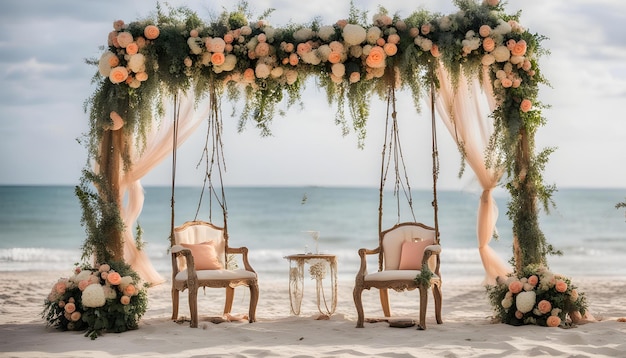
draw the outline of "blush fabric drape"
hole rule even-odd
[[[440,64],[436,72],[440,85],[435,101],[436,112],[444,123],[457,144],[463,151],[466,162],[474,173],[483,190],[479,202],[476,229],[480,256],[485,272],[485,279],[484,284],[495,284],[496,277],[505,275],[513,270],[504,264],[497,254],[489,245],[495,231],[495,227],[498,216],[498,209],[492,193],[502,175],[502,170],[492,167],[487,167],[486,158],[486,151],[490,137],[493,132],[493,122],[489,116],[497,105],[487,67],[484,68],[482,85],[478,77],[468,78],[462,74],[456,86],[452,83],[449,72]]]
[[[121,215],[125,225],[125,229],[123,233],[124,245],[124,259],[140,276],[144,281],[153,285],[164,283],[164,279],[155,269],[145,251],[138,249],[135,242],[133,231],[137,220],[142,210],[144,202],[144,190],[140,180],[143,177],[172,153],[173,146],[174,118],[174,108],[169,108],[157,126],[153,126],[152,130],[147,135],[145,147],[140,152],[134,143],[130,143],[132,148],[131,157],[132,164],[129,170],[121,172],[120,189]],[[194,96],[191,91],[180,96],[180,100],[178,108],[178,136],[177,145],[181,146],[197,128],[201,124],[202,120],[207,118],[210,107],[205,103],[198,112],[194,106]]]

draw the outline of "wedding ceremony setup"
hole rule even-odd
[[[386,344],[437,345],[438,337],[475,349],[472,354],[496,354],[498,341],[507,341],[511,354],[523,356],[574,355],[579,348],[563,351],[533,347],[531,338],[516,340],[511,329],[528,330],[532,336],[550,335],[563,344],[591,344],[585,336],[602,319],[590,310],[589,280],[582,285],[568,272],[553,272],[550,259],[563,254],[544,232],[541,217],[555,208],[556,186],[545,181],[544,171],[555,148],[538,148],[535,138],[547,121],[540,89],[550,85],[542,70],[542,58],[551,52],[544,45],[547,35],[534,33],[500,0],[450,0],[458,10],[449,14],[431,12],[417,4],[413,13],[400,13],[382,3],[374,14],[360,9],[357,0],[331,24],[314,17],[309,23],[274,24],[272,7],[260,14],[253,13],[248,2],[241,1],[206,20],[188,7],[157,3],[138,19],[112,19],[110,32],[101,34],[99,57],[85,60],[93,71],[93,93],[86,96],[84,106],[89,130],[78,140],[86,151],[86,164],[73,193],[80,206],[84,240],[79,258],[67,263],[68,274],[49,284],[41,315],[47,328],[81,334],[93,340],[76,349],[82,354],[103,340],[115,346],[119,332],[134,337],[149,356],[151,340],[172,356],[185,356],[176,349],[178,340],[196,336],[197,345],[246,346],[241,356],[261,356],[275,349],[277,356],[295,356],[303,345],[322,347],[334,335],[373,344],[371,353],[339,346],[322,350],[325,356],[379,355],[392,350]],[[370,158],[380,169],[379,187],[366,193],[379,215],[366,218],[376,229],[365,237],[355,232],[344,253],[327,244],[326,227],[296,227],[294,216],[319,203],[316,188],[309,188],[296,209],[283,207],[284,232],[275,235],[299,235],[307,241],[304,251],[271,256],[270,244],[237,235],[239,222],[233,215],[246,201],[229,188],[227,153],[239,143],[224,141],[224,122],[235,121],[238,131],[254,131],[261,137],[271,137],[278,118],[294,116],[307,107],[306,87],[318,89],[327,100],[327,117],[343,135],[354,134],[359,149],[369,137],[381,146],[381,156]],[[141,184],[146,175],[163,163],[171,167],[171,187],[167,188],[169,217],[160,216],[166,240],[165,271],[147,252],[141,215],[151,192]],[[454,202],[439,189],[441,133],[454,144],[462,172],[474,176],[480,200],[470,203],[468,218],[450,218]],[[179,185],[180,149],[199,128],[207,128],[197,167],[203,173],[199,198],[187,199],[187,189]],[[412,153],[402,145],[417,140],[414,133],[402,129],[399,119],[428,121],[428,152]],[[455,230],[463,219],[477,255],[451,259]],[[464,282],[464,272],[446,276],[452,261],[475,258],[480,264],[482,282]],[[509,221],[512,244],[506,258],[492,248],[497,219]],[[264,221],[273,205],[253,207],[248,232],[258,227],[280,228]],[[322,203],[317,210],[328,210],[329,225],[350,227],[351,212],[330,213],[332,205]],[[429,174],[424,195],[415,196],[408,168]],[[622,353],[626,346],[610,344],[603,351],[585,350],[580,356]],[[278,285],[263,284],[266,269],[285,279]],[[618,281],[611,286],[593,285],[601,292],[626,293]],[[367,130],[371,122],[383,122],[384,134]],[[385,118],[373,114],[374,105],[386,108]],[[471,332],[456,335],[466,322],[473,322]],[[427,158],[429,165],[416,168],[416,158]],[[239,352],[221,347],[215,355]],[[498,204],[506,205],[506,215],[499,216]],[[132,356],[113,351],[99,356]],[[394,331],[387,343],[381,331]],[[280,202],[277,193],[263,200]],[[317,356],[313,347],[301,356]],[[408,97],[411,107],[397,105]],[[416,215],[413,205],[427,207]]]

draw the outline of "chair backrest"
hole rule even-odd
[[[175,244],[197,244],[213,240],[218,259],[224,268],[226,266],[226,258],[225,253],[227,244],[225,238],[225,233],[223,228],[214,225],[208,222],[200,221],[191,221],[183,223],[184,224],[174,228],[174,232]],[[179,260],[179,269],[185,269],[181,265],[181,260]]]
[[[436,233],[434,228],[425,225],[420,223],[410,222],[406,222],[397,224],[391,228],[380,233],[381,247],[383,258],[384,270],[398,270],[400,263],[402,244],[406,241],[415,241],[430,240],[434,241]],[[434,271],[436,266],[436,258],[432,256],[428,266]]]

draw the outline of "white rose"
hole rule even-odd
[[[497,46],[492,53],[494,56],[496,61],[499,62],[505,62],[509,60],[510,56],[510,52],[506,46],[500,45],[502,46]]]
[[[139,53],[137,54],[132,55],[128,63],[128,67],[132,70],[131,71],[136,73],[141,72],[145,72],[145,58],[143,54]]]

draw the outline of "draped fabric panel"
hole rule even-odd
[[[172,153],[173,145],[174,121],[170,119],[174,116],[173,109],[170,109],[159,123],[159,125],[154,127],[147,136],[146,144],[142,152],[137,151],[135,143],[129,143],[133,148],[131,155],[132,165],[129,170],[121,173],[120,188],[121,215],[125,225],[125,229],[123,233],[124,247],[124,259],[140,276],[144,281],[154,285],[164,283],[164,279],[154,268],[145,251],[139,250],[136,245],[133,232],[135,224],[142,210],[144,202],[144,192],[140,179]],[[207,116],[210,108],[208,105],[204,105],[201,111],[196,112],[194,106],[194,93],[188,93],[180,98],[178,122],[178,134],[177,143],[178,147],[185,142]]]
[[[437,112],[456,142],[464,151],[466,163],[470,166],[483,190],[479,203],[477,215],[477,235],[479,252],[485,271],[485,284],[494,284],[497,276],[503,276],[513,270],[506,266],[489,244],[493,236],[498,215],[498,209],[492,193],[502,175],[501,170],[486,165],[486,150],[490,137],[493,132],[493,122],[488,115],[495,109],[497,105],[487,67],[484,66],[482,87],[478,78],[469,79],[462,74],[457,85],[453,87],[449,74],[441,63],[436,74],[440,84],[435,103]]]

